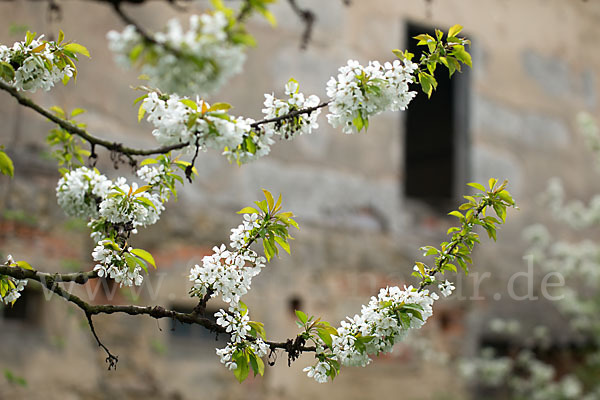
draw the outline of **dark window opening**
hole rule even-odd
[[[446,207],[448,203],[453,201],[466,182],[467,148],[467,113],[469,85],[468,67],[463,68],[462,73],[456,73],[450,78],[447,69],[438,65],[435,76],[439,85],[430,98],[420,90],[418,83],[413,84],[413,89],[418,93],[405,112],[404,166],[405,192],[406,197],[424,202],[437,207]],[[413,37],[423,33],[435,35],[434,30],[428,27],[407,23],[407,39],[406,48],[415,55],[413,61],[418,62],[424,46],[417,46],[417,41]]]
[[[17,321],[25,323],[36,323],[39,319],[42,302],[42,294],[39,290],[31,289],[27,287],[21,292],[21,295],[13,305],[4,305],[2,309],[2,318],[5,320]]]
[[[299,296],[295,296],[289,299],[289,308],[290,314],[294,316],[294,319],[296,316],[295,311],[297,310],[301,310],[302,308],[302,300]]]

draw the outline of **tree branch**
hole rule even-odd
[[[170,46],[166,43],[163,43],[158,41],[130,17],[124,13],[121,7],[121,1],[109,0],[99,0],[101,1],[105,1],[112,4],[114,10],[117,15],[124,23],[128,25],[132,25],[136,30],[141,37],[147,42],[152,44],[163,48],[174,55],[179,58],[185,58],[191,56],[186,55],[179,50]]]
[[[94,279],[98,277],[95,271],[71,273],[62,274],[54,273],[48,273],[16,267],[11,267],[3,265],[0,265],[0,275],[5,275],[10,276],[16,279],[32,279],[37,281],[44,280],[51,280],[55,282],[74,282],[80,284],[85,284],[90,279]]]
[[[301,9],[298,5],[296,0],[288,0],[288,2],[293,11],[298,15],[305,25],[303,34],[301,40],[300,48],[305,51],[311,39],[313,26],[316,19],[316,15],[311,10],[305,9]]]
[[[323,108],[329,105],[332,101],[326,101],[316,106],[303,109],[296,110],[289,113],[281,116],[268,119],[261,120],[255,122],[250,125],[253,128],[257,128],[262,124],[278,122],[283,120],[292,118],[299,115],[305,114],[309,114],[313,112],[318,109]]]
[[[128,156],[142,156],[158,154],[165,154],[173,150],[181,149],[189,144],[183,143],[146,150],[132,148],[124,146],[121,143],[113,142],[96,137],[90,134],[85,130],[53,114],[49,111],[38,105],[28,98],[22,95],[13,87],[1,81],[0,82],[0,89],[6,91],[18,101],[23,106],[30,108],[58,125],[65,130],[72,134],[80,137],[91,144],[101,146],[111,151]]]
[[[85,314],[92,333],[99,346],[103,348],[107,355],[106,361],[109,365],[109,369],[116,368],[118,357],[111,354],[98,338],[93,325],[92,316],[102,314],[109,314],[122,313],[130,315],[147,315],[156,319],[168,318],[183,323],[200,325],[212,332],[223,334],[228,334],[223,327],[202,316],[195,310],[189,313],[184,313],[166,309],[160,306],[113,305],[111,304],[93,305],[59,286],[58,283],[73,281],[79,283],[76,276],[86,276],[90,279],[98,277],[94,272],[67,274],[52,274],[40,272],[33,269],[29,270],[16,267],[0,266],[0,275],[10,276],[17,279],[28,279],[36,281],[52,292],[80,308]],[[288,354],[288,359],[293,361],[303,352],[316,352],[316,346],[304,346],[304,342],[297,338],[289,339],[285,342],[279,342],[265,341],[271,350],[282,349]],[[255,339],[248,336],[249,341]]]
[[[91,331],[98,344],[99,347],[103,348],[106,353],[107,353],[107,357],[105,361],[109,364],[108,370],[116,369],[116,365],[118,361],[118,356],[113,355],[109,350],[100,340],[96,332],[93,324],[92,315],[86,312],[86,317]]]

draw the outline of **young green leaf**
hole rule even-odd
[[[150,253],[145,250],[141,249],[132,249],[130,252],[145,261],[152,265],[156,270],[157,267],[155,261],[153,257]]]

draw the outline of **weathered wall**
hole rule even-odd
[[[213,99],[233,103],[238,113],[258,118],[264,93],[280,93],[289,76],[299,80],[303,91],[325,97],[325,83],[348,58],[364,61],[392,59],[390,49],[403,47],[406,20],[443,28],[460,23],[473,41],[474,62],[470,112],[469,181],[486,181],[488,177],[508,178],[522,211],[512,212],[495,245],[485,240],[474,256],[477,270],[493,272],[480,289],[486,300],[476,302],[455,298],[438,305],[456,320],[456,328],[443,334],[434,318],[425,331],[454,354],[473,350],[481,319],[490,309],[503,306],[491,294],[506,295],[506,277],[526,267],[521,258],[526,248],[519,235],[523,227],[544,216],[534,200],[550,176],[567,176],[567,188],[574,196],[585,197],[592,193],[592,161],[575,131],[574,116],[582,109],[597,115],[600,56],[595,50],[600,39],[600,4],[588,1],[496,0],[407,1],[387,0],[355,1],[347,8],[339,0],[301,2],[318,13],[313,40],[305,52],[297,50],[303,26],[283,0],[274,9],[281,25],[274,30],[258,19],[250,25],[260,45],[249,53],[245,74],[237,77]],[[295,329],[288,303],[293,296],[302,299],[302,309],[335,322],[352,313],[383,285],[407,282],[420,245],[438,243],[452,220],[402,196],[403,134],[402,113],[374,117],[368,133],[348,136],[329,127],[323,117],[318,133],[275,145],[271,156],[239,169],[212,151],[198,159],[199,179],[184,189],[179,203],[170,205],[160,223],[139,234],[139,243],[155,253],[161,266],[150,282],[160,292],[153,301],[146,285],[140,302],[156,304],[193,304],[187,297],[187,271],[214,245],[227,240],[229,228],[238,224],[235,211],[259,197],[261,187],[283,194],[285,206],[297,214],[302,230],[294,235],[293,255],[280,257],[258,278],[248,300],[254,318],[265,322],[270,338],[292,337]],[[43,316],[31,327],[0,320],[0,365],[27,377],[29,389],[0,386],[0,398],[12,392],[19,398],[38,398],[43,389],[46,398],[248,398],[370,398],[401,393],[407,398],[465,398],[454,375],[434,366],[421,367],[409,350],[377,361],[367,369],[346,369],[333,385],[319,385],[304,377],[301,368],[312,361],[309,355],[288,369],[282,356],[265,377],[239,385],[219,363],[210,344],[191,344],[173,339],[170,322],[128,317],[98,317],[97,331],[120,358],[118,372],[108,372],[78,311],[56,300],[43,303]],[[80,269],[91,268],[85,231],[65,228],[65,219],[55,204],[54,189],[57,178],[53,163],[44,158],[44,137],[50,125],[31,111],[21,108],[6,94],[0,94],[0,139],[15,161],[16,179],[0,178],[0,203],[4,214],[0,239],[0,251],[50,271],[66,266],[62,259],[78,260]],[[7,34],[10,23],[25,24],[37,32],[56,33],[59,27],[70,37],[87,46],[94,58],[80,62],[78,83],[33,96],[41,105],[88,109],[81,119],[94,134],[138,146],[154,146],[148,123],[137,124],[133,99],[139,95],[128,87],[135,83],[136,73],[116,68],[103,38],[107,30],[123,27],[108,7],[90,2],[64,2],[62,21],[49,23],[44,3],[16,1],[0,4],[0,43],[10,43],[21,38]],[[176,11],[157,3],[127,9],[142,24],[158,28]],[[12,209],[36,216],[34,227],[23,230],[23,218],[14,223],[5,213]],[[462,279],[459,289],[466,297],[474,291],[473,279]],[[189,5],[191,10],[203,9],[207,3]],[[130,301],[122,293],[114,302]]]

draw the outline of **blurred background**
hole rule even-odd
[[[119,360],[117,371],[109,371],[80,310],[30,284],[15,307],[0,310],[0,398],[23,399],[248,399],[363,398],[450,399],[514,398],[508,368],[524,351],[547,366],[540,386],[557,384],[560,397],[528,397],[578,399],[600,380],[598,370],[585,367],[586,376],[580,375],[586,353],[598,348],[593,339],[577,331],[553,300],[561,287],[543,288],[548,282],[559,283],[529,257],[531,243],[522,236],[525,228],[543,222],[554,236],[577,239],[566,223],[554,221],[552,211],[537,200],[552,177],[562,177],[565,197],[588,200],[597,192],[594,153],[588,150],[575,117],[582,111],[599,116],[600,2],[575,0],[356,0],[347,5],[341,0],[297,0],[317,16],[307,50],[300,50],[303,23],[284,0],[271,7],[279,23],[275,29],[258,17],[248,24],[259,45],[249,51],[244,71],[209,100],[233,103],[235,114],[260,119],[264,92],[282,96],[284,84],[293,76],[303,92],[325,98],[325,84],[348,59],[392,61],[394,48],[417,50],[411,36],[460,23],[472,44],[473,68],[450,80],[440,71],[440,86],[429,101],[421,92],[406,111],[373,117],[368,132],[349,136],[330,127],[322,115],[318,132],[274,145],[270,156],[239,168],[214,151],[201,154],[196,163],[199,179],[182,189],[178,203],[170,203],[161,220],[135,237],[136,245],[152,252],[159,265],[136,291],[101,281],[71,290],[98,303],[156,304],[187,312],[196,304],[189,296],[188,270],[215,246],[228,241],[229,229],[240,224],[236,211],[261,197],[261,187],[283,195],[284,206],[296,214],[302,230],[293,233],[292,254],[274,260],[256,280],[246,302],[255,320],[264,322],[269,339],[278,340],[296,336],[295,308],[334,323],[354,314],[383,286],[415,283],[410,275],[415,260],[423,259],[419,246],[439,244],[456,219],[447,215],[469,191],[466,182],[507,179],[520,210],[511,210],[496,243],[485,237],[475,250],[473,274],[456,276],[456,293],[436,303],[434,315],[423,329],[366,368],[344,368],[334,383],[318,384],[301,370],[315,360],[307,353],[289,368],[283,353],[262,377],[239,384],[213,351],[225,341],[198,328],[140,316],[98,316],[95,320],[98,334]],[[80,118],[95,135],[136,147],[155,147],[151,124],[136,122],[137,72],[117,68],[107,47],[106,32],[125,28],[110,6],[96,1],[14,1],[0,2],[0,43],[8,45],[21,39],[27,29],[55,38],[61,28],[67,37],[88,47],[93,58],[80,60],[78,82],[32,96],[40,105],[87,109]],[[0,140],[15,163],[15,179],[0,176],[0,252],[45,271],[86,271],[94,267],[90,255],[93,245],[84,222],[67,219],[56,203],[55,188],[59,175],[44,138],[53,125],[0,92]],[[187,22],[188,15],[209,9],[208,1],[184,2],[182,12],[161,1],[151,1],[123,8],[147,30],[160,30],[171,17]],[[110,177],[134,172],[124,163],[115,170],[108,153],[99,151],[98,167]],[[537,372],[516,372],[517,377],[533,382]],[[592,226],[583,235],[593,242],[599,233]],[[222,305],[213,300],[207,310],[215,312]]]

